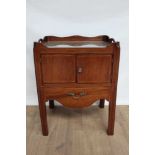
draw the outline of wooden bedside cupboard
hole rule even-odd
[[[48,135],[48,130],[46,108],[45,102],[49,100],[49,108],[54,108],[54,100],[56,100],[66,107],[77,108],[83,108],[89,106],[96,101],[100,99],[99,107],[104,109],[104,103],[106,99],[109,103],[108,128],[107,132],[109,136],[114,134],[115,112],[118,74],[120,51],[119,41],[118,43],[113,39],[105,35],[100,36],[93,37],[75,36],[62,37],[50,36],[45,36],[42,40],[41,38],[38,42],[34,42],[34,58],[37,89],[41,122],[42,128],[42,132],[44,136]]]

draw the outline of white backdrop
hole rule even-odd
[[[47,35],[55,35],[62,36],[75,35],[93,36],[100,35],[104,34],[114,38],[115,40],[120,41],[121,49],[120,65],[118,85],[117,104],[129,104],[128,92],[129,86],[129,61],[128,54],[129,50],[128,45],[129,42],[128,37],[128,11],[129,7],[128,4],[128,0],[27,0],[27,27],[26,31],[27,35],[26,42],[26,50],[27,62],[26,66],[27,78],[27,95],[26,93],[27,101],[27,105],[33,105],[37,104],[37,96],[35,78],[33,56],[33,42]]]

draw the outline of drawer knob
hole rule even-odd
[[[82,71],[82,67],[78,67],[78,73],[81,73]]]

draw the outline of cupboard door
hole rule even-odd
[[[75,82],[75,56],[71,55],[61,55],[45,54],[47,55],[42,55],[41,57],[42,75],[43,83],[68,83]]]
[[[112,55],[103,55],[92,54],[88,55],[78,55],[77,58],[77,82],[80,83],[98,83],[111,82],[112,63]]]

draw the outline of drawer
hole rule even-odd
[[[97,100],[98,100],[102,98],[109,99],[110,89],[100,88],[64,88],[66,89],[58,88],[53,89],[49,88],[45,88],[44,90],[44,94],[46,94],[46,98],[47,100],[51,99],[56,100],[62,104],[67,107],[76,108],[81,108],[86,107],[92,104]]]

